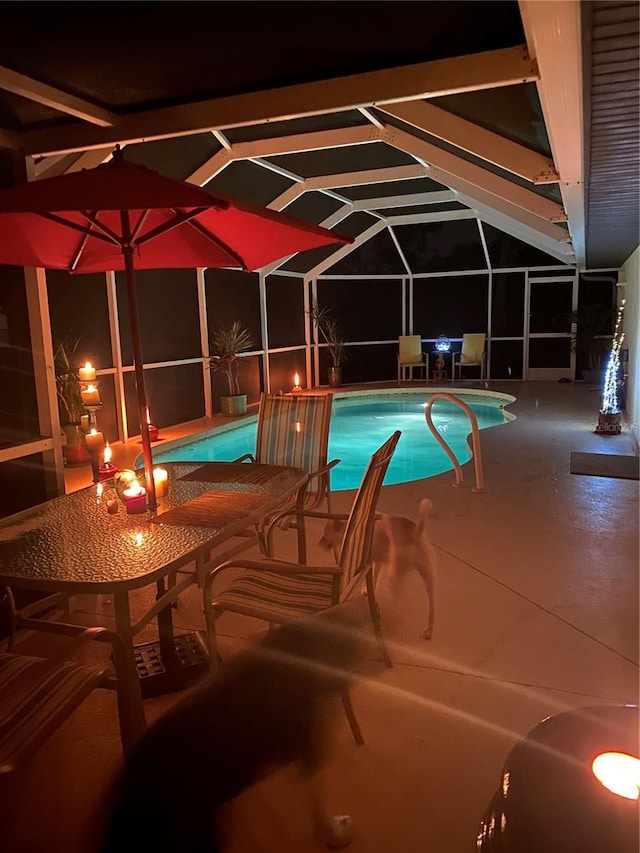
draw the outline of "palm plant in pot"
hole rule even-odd
[[[247,394],[241,394],[239,382],[240,353],[249,350],[253,345],[253,341],[248,330],[241,325],[239,321],[235,321],[228,327],[220,327],[215,329],[210,342],[212,354],[209,359],[209,365],[212,371],[224,373],[227,381],[229,395],[220,397],[222,414],[226,416],[233,416],[245,414],[247,410]]]
[[[614,308],[604,308],[600,305],[583,305],[573,312],[558,314],[555,320],[575,325],[575,333],[572,342],[572,348],[579,360],[582,378],[587,383],[600,386],[603,384],[606,361],[611,348],[611,338],[614,314]]]
[[[72,343],[65,339],[59,343],[54,352],[54,365],[58,406],[61,427],[65,435],[66,443],[63,447],[63,454],[67,465],[83,464],[90,460],[81,429],[81,417],[86,413],[82,402],[81,391],[81,385],[77,369],[73,363],[73,356],[79,344],[79,339]]]
[[[346,360],[346,351],[344,341],[337,321],[329,308],[319,308],[318,304],[314,302],[309,313],[311,320],[319,335],[326,345],[326,349],[330,363],[328,370],[328,382],[330,387],[340,387],[342,378],[342,365]]]

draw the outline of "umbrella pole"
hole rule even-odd
[[[125,244],[123,247],[132,339],[134,365],[139,414],[139,421],[142,443],[148,507],[153,510],[157,509],[151,447],[147,417],[147,405],[144,380],[142,352],[141,347],[138,311],[134,277],[133,248]],[[129,222],[127,212],[122,212],[123,233],[128,244]]]

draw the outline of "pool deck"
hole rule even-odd
[[[571,451],[637,455],[628,430],[616,437],[595,434],[599,396],[582,384],[503,382],[491,386],[518,398],[509,408],[516,421],[480,432],[486,492],[473,493],[473,462],[465,463],[465,486],[453,489],[453,471],[423,480],[383,487],[379,509],[415,517],[418,501],[428,496],[436,508],[428,529],[439,559],[436,623],[432,641],[420,639],[426,616],[424,592],[416,577],[381,577],[379,589],[384,631],[395,667],[384,671],[373,662],[353,691],[353,701],[367,744],[355,746],[346,724],[338,726],[336,752],[322,775],[334,812],[353,814],[356,832],[352,853],[462,853],[473,848],[481,816],[498,785],[503,762],[514,743],[548,715],[583,706],[639,702],[639,540],[638,481],[573,475],[569,469]],[[82,831],[120,758],[115,699],[97,690],[35,757],[17,818],[21,853],[44,850],[83,853]],[[321,853],[327,849],[312,837],[300,784],[292,773],[280,771],[241,796],[233,808],[238,821],[227,853]],[[223,653],[235,651],[260,634],[263,624],[226,615],[221,621]],[[201,602],[195,590],[181,601],[174,618],[178,628],[188,631],[203,628]],[[110,623],[111,602],[88,597],[75,603],[73,614],[78,621]],[[229,421],[220,417],[160,432],[165,441]],[[114,447],[114,462],[123,467],[141,451],[138,440]],[[179,694],[145,701],[149,722],[167,710]],[[68,491],[91,482],[87,468],[67,471]],[[293,533],[278,532],[278,556],[293,556]],[[322,528],[311,526],[312,560],[325,563],[328,555],[316,546]],[[336,493],[334,509],[348,509],[353,492]],[[354,601],[354,618],[360,618],[361,600]],[[188,786],[188,780],[176,779],[176,789]]]

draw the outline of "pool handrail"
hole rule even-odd
[[[476,493],[481,493],[485,491],[484,484],[482,459],[478,423],[475,413],[465,402],[455,395],[447,392],[435,392],[430,397],[425,408],[425,419],[428,427],[436,440],[448,456],[454,467],[456,479],[452,486],[460,486],[464,484],[462,468],[457,458],[446,441],[435,427],[431,414],[431,408],[437,399],[448,400],[463,409],[469,418],[472,431],[472,453],[474,461],[476,484],[471,490]]]

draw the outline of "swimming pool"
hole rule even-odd
[[[335,393],[329,443],[329,459],[340,458],[341,462],[331,471],[331,489],[337,491],[358,488],[372,453],[397,429],[403,432],[385,478],[385,484],[401,483],[426,478],[452,469],[451,463],[427,427],[424,412],[426,403],[435,391],[399,389],[396,391],[356,391],[343,394]],[[153,463],[176,461],[228,461],[255,450],[257,414],[241,421],[169,443],[161,448],[153,448]],[[472,456],[466,439],[471,430],[469,420],[463,410],[450,401],[436,400],[431,411],[434,424],[462,464]],[[511,395],[484,391],[466,390],[455,395],[471,407],[477,418],[480,430],[506,423],[515,418],[503,408],[517,399]]]

